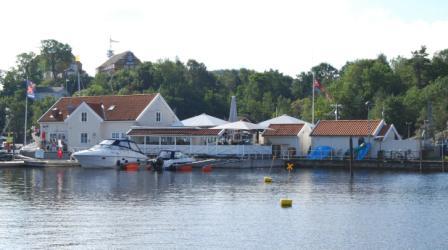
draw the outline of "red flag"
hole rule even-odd
[[[322,86],[320,82],[316,79],[313,84],[313,85],[314,88],[318,88],[320,91],[322,88]]]
[[[316,89],[316,88],[318,89],[325,94],[325,96],[328,100],[332,100],[333,99],[331,95],[327,92],[326,88],[316,79],[313,84],[313,88]]]

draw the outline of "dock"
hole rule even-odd
[[[392,170],[419,171],[438,171],[443,172],[448,171],[448,166],[447,162],[425,160],[421,161],[415,160],[382,160],[373,159],[369,160],[352,161],[352,170],[361,169],[369,169]],[[349,160],[321,160],[299,159],[292,159],[286,160],[286,164],[291,163],[293,164],[294,168],[344,168],[349,169],[350,164]]]
[[[24,161],[22,160],[13,160],[11,161],[0,161],[0,168],[6,168],[17,167],[21,167],[25,166]]]
[[[71,160],[57,160],[39,159],[28,159],[24,160],[24,165],[28,167],[80,167],[80,165],[77,161]]]

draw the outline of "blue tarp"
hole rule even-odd
[[[333,148],[329,146],[318,146],[314,148],[313,148],[309,154],[308,157],[308,159],[315,160],[321,160],[329,157],[329,156],[333,150]]]
[[[367,155],[371,148],[371,145],[372,144],[369,143],[365,144],[365,145],[358,148],[358,153],[356,157],[356,160],[363,160],[366,156]]]

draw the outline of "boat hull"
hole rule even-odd
[[[132,157],[110,156],[103,156],[81,155],[77,155],[79,156],[74,156],[74,157],[80,164],[83,168],[119,168],[122,164],[129,163],[136,163],[143,164],[145,163],[147,159],[142,157]]]

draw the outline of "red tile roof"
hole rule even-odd
[[[303,128],[304,124],[272,124],[268,127],[271,129],[266,130],[263,134],[263,136],[297,136],[301,129]]]
[[[316,125],[311,134],[311,136],[364,136],[373,135],[374,131],[376,130],[378,126],[381,122],[381,120],[324,120],[320,120]]]
[[[160,135],[170,135],[191,136],[217,136],[221,129],[202,129],[188,128],[184,129],[180,128],[167,128],[145,129],[135,128],[130,131],[129,131],[128,135],[139,136]]]
[[[64,97],[59,99],[41,118],[38,122],[60,122],[66,119],[68,115],[72,112],[81,104],[85,102],[102,118],[107,121],[128,121],[136,119],[154,98],[158,94],[139,94],[135,95],[109,96],[94,96],[72,97]],[[103,114],[103,109],[101,106],[103,104],[105,116]],[[110,106],[116,106],[112,109]]]

